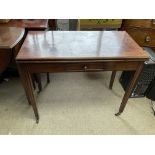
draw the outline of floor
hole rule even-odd
[[[0,83],[0,134],[70,134],[101,134],[105,135],[110,134],[110,135],[121,134],[155,134],[155,118],[150,107],[150,101],[145,98],[129,99],[128,103],[124,112],[121,116],[117,117],[113,115],[118,111],[124,91],[118,81],[120,74],[118,72],[112,91],[108,89],[109,80],[111,72],[100,72],[96,73],[56,73],[50,75],[51,83],[46,86],[45,74],[42,75],[44,88],[42,92],[37,95],[36,91],[38,106],[40,116],[40,120],[39,125],[35,123],[34,115],[31,106],[29,106],[27,101],[19,78],[12,78],[7,82]]]

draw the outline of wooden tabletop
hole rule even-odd
[[[19,27],[29,29],[46,29],[48,26],[48,19],[33,19],[35,20],[31,19],[33,20],[29,19],[12,19],[7,23],[2,23],[1,22],[0,27]]]
[[[17,60],[66,60],[70,59],[74,60],[81,59],[96,59],[94,60],[100,59],[117,60],[121,60],[128,59],[126,60],[134,59],[143,60],[148,58],[147,54],[143,50],[125,31],[54,31],[40,32],[34,31],[36,32],[29,32],[25,40],[19,53],[18,52]]]
[[[10,49],[12,48],[20,41],[24,34],[24,30],[23,28],[9,27],[0,27],[0,49]]]

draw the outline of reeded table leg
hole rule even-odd
[[[116,75],[116,71],[112,71],[110,82],[109,87],[109,89],[112,89],[114,81]]]
[[[38,110],[36,104],[36,100],[33,90],[33,85],[31,75],[28,69],[28,68],[27,64],[18,64],[18,67],[20,75],[23,85],[24,88],[26,93],[27,98],[29,102],[32,106],[35,116],[36,120],[36,123],[40,122],[39,121],[39,115]]]
[[[125,92],[124,96],[122,100],[122,102],[119,109],[119,112],[114,115],[117,116],[118,116],[123,112],[128,100],[128,99],[130,96],[133,90],[139,76],[143,67],[143,63],[141,64],[140,64],[136,71],[129,84],[128,85],[127,90]]]

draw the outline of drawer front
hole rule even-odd
[[[131,27],[137,27],[146,28],[150,28],[155,29],[155,19],[141,19],[143,20],[136,19],[138,20],[134,19],[129,20],[131,19],[127,20],[124,20],[123,26],[124,28]]]
[[[97,63],[93,62],[95,63],[90,62],[92,63],[85,62],[87,63],[73,63],[65,64],[64,67],[65,71],[74,71],[72,72],[77,71],[87,72],[96,71],[103,71],[118,70],[122,70],[128,68],[137,68],[134,66],[137,66],[137,63],[132,62],[132,63],[127,62],[123,61],[125,62],[103,62],[99,63],[99,62]]]
[[[116,61],[112,62],[79,62],[69,63],[71,62],[65,63],[27,63],[31,66],[29,66],[30,72],[34,73],[41,72],[91,72],[95,71],[96,72],[101,71],[105,71],[120,70],[134,70],[138,67],[139,63],[140,62],[132,61],[133,62],[126,61],[114,62]],[[27,64],[20,64],[22,65],[26,65],[27,67]]]
[[[65,66],[65,70],[68,71],[100,71],[101,69],[101,71],[105,69],[105,65],[102,64],[104,63],[73,63],[69,64],[66,64]]]
[[[149,29],[131,28],[133,29],[126,29],[126,30],[131,37],[141,46],[151,47],[155,47],[155,30]]]

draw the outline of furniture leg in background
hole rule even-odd
[[[32,73],[32,77],[31,75],[34,89],[36,89],[35,82],[37,83],[38,87],[38,92],[39,94],[42,90],[41,76],[41,73],[37,73],[37,75],[35,72],[33,75]],[[47,84],[50,83],[50,76],[48,72],[46,73],[47,83]]]
[[[116,71],[112,71],[110,82],[109,87],[109,89],[112,89],[115,78],[116,74]]]
[[[47,83],[50,83],[50,76],[48,71],[47,74]]]

